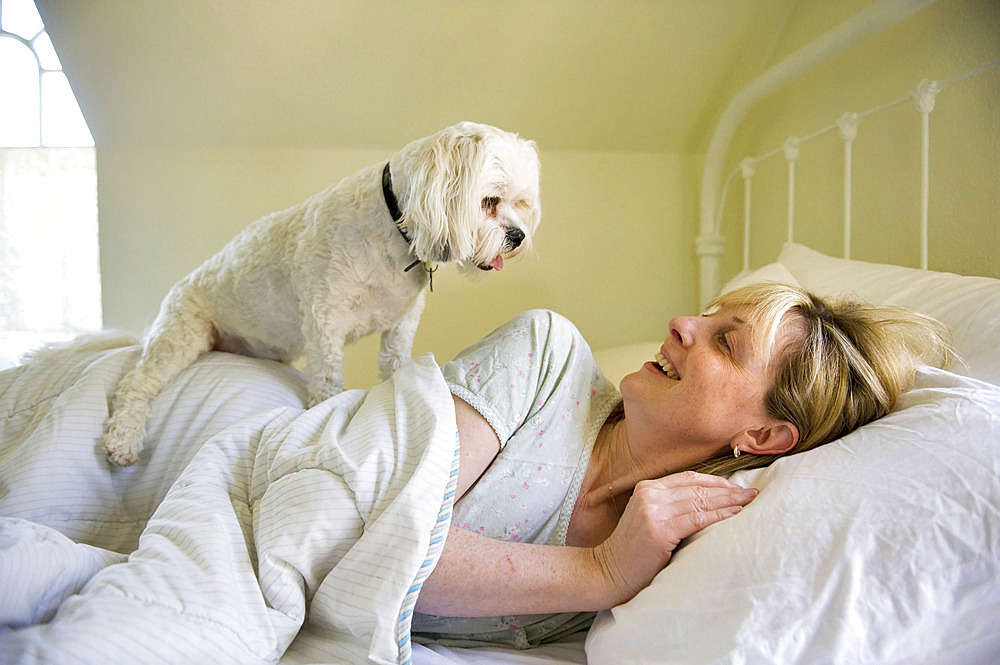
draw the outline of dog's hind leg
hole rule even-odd
[[[152,402],[163,386],[212,347],[215,331],[207,312],[196,299],[183,292],[177,292],[169,296],[152,329],[136,367],[125,375],[118,384],[112,403],[112,413],[108,420],[103,443],[109,460],[120,466],[127,466],[134,463],[142,449],[146,422]]]

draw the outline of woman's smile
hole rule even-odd
[[[659,370],[669,378],[679,381],[681,378],[670,358],[661,350],[654,357]]]

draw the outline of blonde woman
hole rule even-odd
[[[757,493],[728,482],[724,475],[828,442],[889,412],[921,363],[945,364],[950,354],[946,331],[938,322],[910,311],[851,302],[829,303],[793,286],[768,283],[731,292],[712,303],[704,316],[674,318],[657,357],[621,381],[620,394],[602,376],[580,335],[566,319],[547,311],[527,312],[442,367],[456,402],[462,457],[455,517],[441,560],[421,592],[413,625],[415,639],[451,644],[500,643],[524,649],[588,626],[592,613],[628,600],[651,581],[683,538],[739,512]]]

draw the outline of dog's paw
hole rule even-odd
[[[404,355],[384,356],[380,354],[378,363],[379,373],[379,377],[381,381],[390,380],[398,368],[410,360],[410,355]]]
[[[143,425],[127,425],[112,417],[109,421],[103,443],[108,460],[118,466],[130,466],[137,461],[142,447],[143,439],[145,434]]]
[[[340,388],[337,388],[327,391],[323,391],[316,393],[310,390],[309,409],[344,391]]]
[[[121,452],[114,450],[106,450],[108,460],[114,464],[121,467],[129,467],[137,461],[138,455],[130,452],[130,451]]]
[[[328,378],[319,378],[310,382],[309,387],[309,393],[310,397],[309,406],[312,407],[322,402],[331,397],[343,392],[343,382]]]

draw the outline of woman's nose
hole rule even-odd
[[[674,341],[685,348],[693,342],[695,329],[701,317],[676,317],[670,321],[670,335]]]

